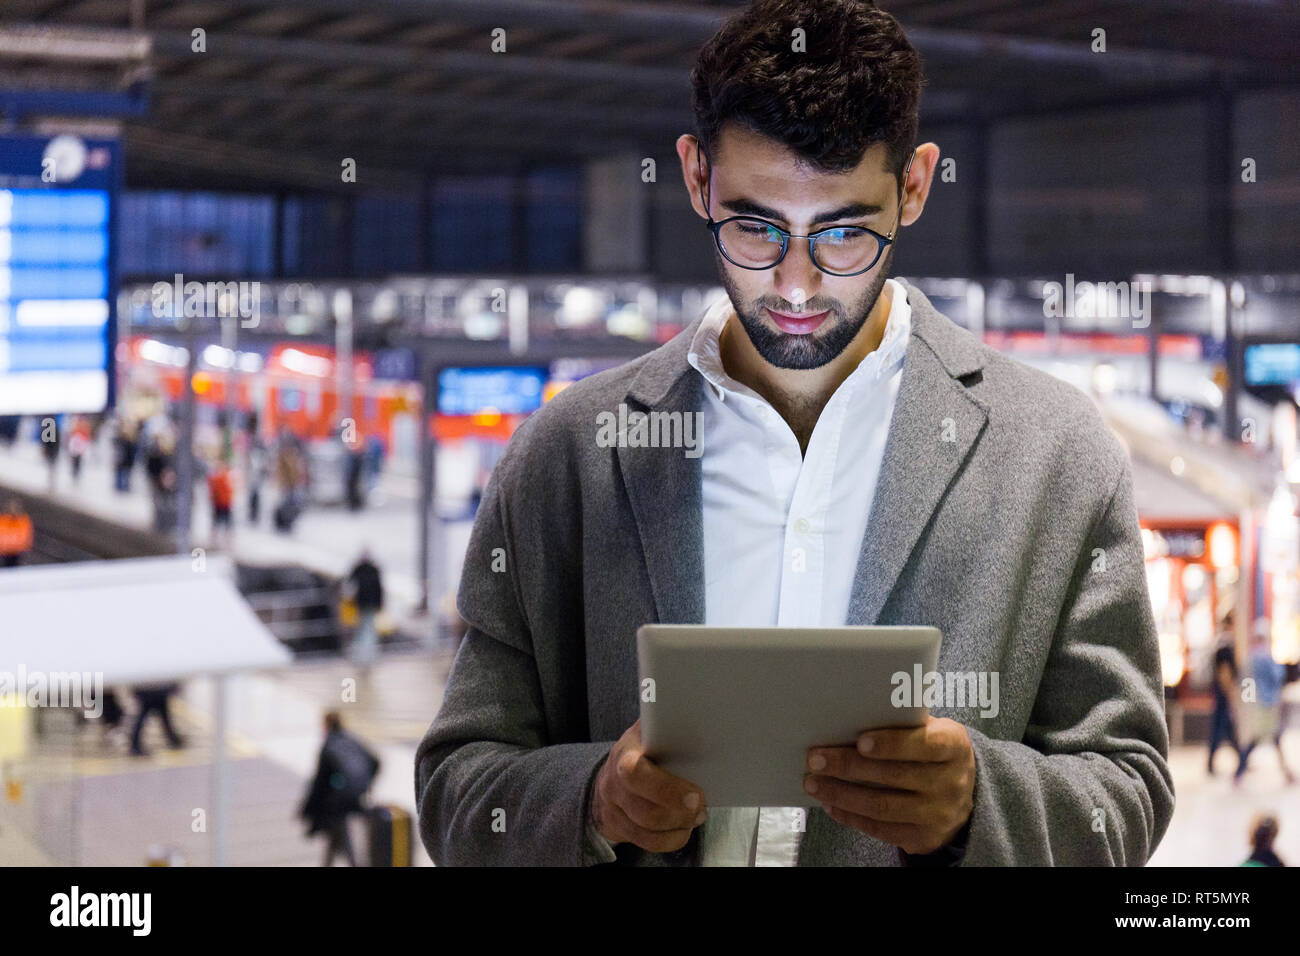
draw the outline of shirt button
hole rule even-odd
[[[796,531],[801,534],[808,534],[810,530],[810,524],[805,518],[799,518],[795,524]]]

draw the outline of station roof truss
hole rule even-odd
[[[342,189],[342,159],[356,159],[359,180],[373,190],[407,194],[432,175],[515,170],[604,156],[671,157],[674,137],[691,129],[689,74],[698,47],[739,4],[685,0],[4,0],[0,10],[0,90],[144,90],[148,107],[123,119],[133,187]],[[925,59],[928,81],[922,104],[922,124],[944,124],[1300,81],[1300,20],[1289,3],[1260,0],[895,0],[884,5],[900,20]],[[1106,53],[1094,52],[1094,30],[1106,30]],[[494,30],[504,30],[505,52],[493,52]],[[196,30],[203,30],[203,52],[196,52]]]

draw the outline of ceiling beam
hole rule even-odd
[[[731,6],[603,0],[368,0],[368,10],[423,22],[436,17],[488,28],[502,27],[508,31],[513,26],[641,39],[677,35],[687,42],[703,42],[738,8]],[[1064,67],[1108,70],[1114,68],[1150,74],[1160,71],[1182,73],[1211,72],[1257,77],[1269,66],[1249,57],[1218,57],[1110,45],[1105,55],[1091,53],[1088,36],[1069,42],[907,25],[903,23],[907,35],[924,55],[938,54],[969,58],[994,54],[1024,61]],[[231,7],[304,6],[319,11],[357,12],[354,0],[225,0]],[[1261,1],[1278,14],[1271,22],[1279,28],[1292,23],[1275,4],[1265,0],[1234,0],[1233,15],[1260,10]],[[1188,0],[1153,0],[1166,6],[1173,5],[1186,15]],[[1200,11],[1210,17],[1216,12],[1217,1],[1203,3]]]
[[[336,67],[359,66],[399,74],[422,73],[454,75],[497,75],[526,79],[551,78],[573,83],[602,84],[683,92],[688,89],[688,70],[622,64],[611,61],[548,58],[515,51],[499,54],[489,52],[486,37],[481,52],[340,41],[273,37],[247,33],[212,32],[207,36],[207,53],[227,58],[257,62],[303,61]],[[161,30],[152,34],[156,51],[182,60],[204,54],[193,54],[191,35],[184,31]]]
[[[174,97],[196,101],[240,99],[252,101],[314,104],[320,107],[355,107],[383,112],[396,111],[419,115],[442,115],[463,116],[491,123],[523,121],[539,124],[599,125],[607,127],[657,129],[681,127],[692,122],[689,106],[676,110],[647,107],[636,104],[632,107],[591,104],[568,100],[534,101],[495,97],[468,97],[451,94],[398,93],[386,90],[329,88],[322,86],[285,86],[253,81],[224,82],[214,85],[207,79],[200,86],[182,78],[158,79],[150,86],[155,97]]]

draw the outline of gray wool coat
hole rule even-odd
[[[996,716],[983,717],[977,706],[930,709],[966,725],[977,765],[972,813],[962,865],[1144,865],[1167,829],[1174,805],[1158,651],[1128,457],[1088,397],[1069,385],[993,351],[941,314],[911,285],[912,324],[895,411],[858,564],[847,624],[927,624],[942,629],[939,671],[998,671],[1001,702]],[[421,838],[437,865],[582,865],[597,862],[584,840],[590,785],[612,744],[638,719],[636,629],[646,622],[703,623],[700,461],[677,448],[611,447],[597,440],[598,416],[626,403],[631,410],[692,412],[702,408],[704,381],[685,359],[699,320],[649,355],[571,385],[521,425],[491,476],[477,516],[460,581],[458,608],[469,627],[454,662],[441,709],[417,751],[415,777]],[[810,807],[797,864],[890,866],[911,863],[898,848],[841,825]],[[659,855],[626,843],[615,847],[620,865],[698,864],[699,829],[681,851]]]

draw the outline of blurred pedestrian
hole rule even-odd
[[[1247,866],[1282,867],[1286,866],[1272,849],[1279,829],[1277,818],[1270,814],[1262,814],[1255,817],[1251,825],[1251,834],[1252,852],[1250,857],[1240,865]]]
[[[276,475],[281,497],[274,516],[276,531],[290,532],[302,510],[308,478],[305,456],[295,435],[286,428],[281,434],[277,449]]]
[[[212,511],[212,548],[229,548],[233,533],[232,518],[234,490],[232,473],[228,463],[222,460],[215,462],[207,478],[210,503]]]
[[[130,477],[135,465],[138,451],[138,423],[120,416],[116,423],[116,429],[113,440],[114,454],[114,468],[115,488],[118,492],[125,493],[130,491]]]
[[[1239,694],[1238,671],[1233,637],[1235,628],[1235,619],[1230,612],[1224,619],[1222,640],[1214,655],[1212,666],[1211,684],[1213,695],[1213,708],[1209,743],[1208,770],[1210,776],[1214,774],[1214,756],[1221,743],[1228,743],[1240,758],[1241,749],[1238,741],[1234,709],[1234,703]]]
[[[270,453],[259,432],[256,412],[250,413],[246,426],[245,477],[247,490],[248,522],[255,525],[260,522],[261,491],[270,473]]]
[[[358,440],[349,441],[344,440],[343,444],[345,459],[345,480],[346,498],[349,509],[354,512],[361,510],[364,502],[363,485],[366,462],[363,444]]]
[[[176,530],[178,518],[178,479],[174,463],[173,440],[170,431],[155,431],[150,438],[145,463],[146,472],[149,477],[154,508],[154,529],[157,533],[166,534]]]
[[[13,567],[19,565],[26,554],[32,549],[34,541],[34,528],[30,516],[26,513],[22,503],[17,497],[11,497],[6,502],[0,514],[0,567]]]
[[[142,734],[145,721],[151,713],[157,713],[161,722],[170,747],[175,750],[184,747],[184,740],[176,731],[170,719],[169,700],[180,688],[177,684],[149,685],[137,687],[135,693],[138,705],[138,711],[131,739],[131,753],[136,756],[148,756],[142,745]]]
[[[383,440],[377,435],[372,434],[366,439],[364,456],[365,460],[365,488],[368,496],[373,493],[381,476],[385,460],[385,445]]]
[[[61,441],[60,428],[57,416],[48,416],[39,421],[39,439],[42,445],[42,453],[47,465],[48,473],[48,487],[51,492],[55,490],[57,464]]]
[[[1255,621],[1250,660],[1256,695],[1254,719],[1248,743],[1241,752],[1234,782],[1239,782],[1246,771],[1249,757],[1257,745],[1265,739],[1273,740],[1279,764],[1288,785],[1296,779],[1286,764],[1281,740],[1284,729],[1281,722],[1282,701],[1281,697],[1285,674],[1285,667],[1273,659],[1271,647],[1271,622],[1266,617]]]
[[[309,823],[308,837],[323,832],[328,838],[323,866],[332,866],[335,856],[341,852],[349,866],[356,866],[357,862],[348,828],[349,814],[365,812],[362,800],[378,773],[380,762],[358,739],[343,729],[340,715],[332,710],[324,715],[325,738],[320,751],[317,770],[297,815]]]
[[[78,416],[74,421],[69,438],[68,448],[71,472],[74,483],[79,483],[81,468],[83,459],[90,447],[92,438],[90,425],[84,416]]]
[[[369,549],[364,547],[358,561],[348,576],[347,587],[356,606],[358,621],[351,648],[351,660],[360,667],[369,668],[378,655],[378,628],[377,619],[385,601],[381,573],[373,561]]]

